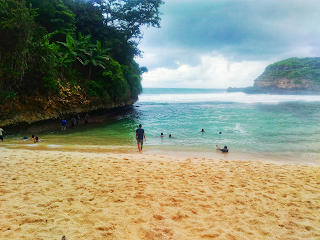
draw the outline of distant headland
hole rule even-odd
[[[313,94],[320,95],[320,56],[315,58],[291,58],[274,63],[266,67],[265,71],[254,81],[254,85],[252,87],[242,88],[233,88],[231,87],[227,89],[227,92],[243,92],[249,94],[260,94],[264,93],[277,94]]]

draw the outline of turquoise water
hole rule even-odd
[[[144,127],[147,140],[144,145],[144,151],[151,154],[157,153],[187,157],[199,157],[240,160],[270,160],[309,164],[320,164],[320,96],[288,95],[270,95],[266,94],[252,95],[241,93],[227,93],[223,90],[205,89],[145,89],[132,109],[122,116],[117,116],[105,122],[86,125],[82,125],[74,129],[69,129],[64,133],[59,130],[41,134],[40,138],[44,140],[44,143],[34,144],[27,141],[23,142],[16,140],[22,136],[7,137],[3,144],[12,145],[20,144],[26,147],[32,148],[41,146],[52,149],[59,148],[73,148],[93,151],[106,149],[136,151],[135,138],[135,130],[140,122]],[[230,150],[229,154],[218,154],[215,149],[216,143],[220,147],[227,145]],[[165,134],[163,138],[159,137],[161,133]],[[173,138],[169,138],[168,134],[172,134]],[[204,128],[206,132],[199,132]]]

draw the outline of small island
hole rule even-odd
[[[313,94],[317,95],[320,94],[320,57],[314,58],[291,58],[274,63],[268,66],[262,74],[254,81],[254,85],[252,87],[242,88],[228,88],[226,92],[243,92],[249,94],[269,93],[270,94]]]

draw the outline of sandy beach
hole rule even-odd
[[[94,153],[7,149],[0,146],[0,239],[41,239],[60,240],[64,234],[66,240],[93,239],[222,239],[320,239],[320,166],[311,166],[280,164],[264,161],[230,161],[199,158],[182,158],[134,153]]]

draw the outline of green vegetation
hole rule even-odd
[[[294,84],[300,84],[302,79],[308,79],[313,80],[316,84],[320,84],[320,58],[290,58],[285,60],[277,62],[268,66],[266,69],[265,73],[273,77],[277,78],[281,78],[294,79]]]
[[[86,96],[86,99],[95,98],[112,103],[119,103],[137,96],[141,91],[141,74],[147,71],[146,67],[140,68],[133,58],[142,54],[137,47],[142,35],[140,30],[142,26],[160,27],[159,6],[164,3],[161,0],[28,0],[0,0],[0,100],[6,102],[24,98],[28,96],[63,97],[68,96]]]

